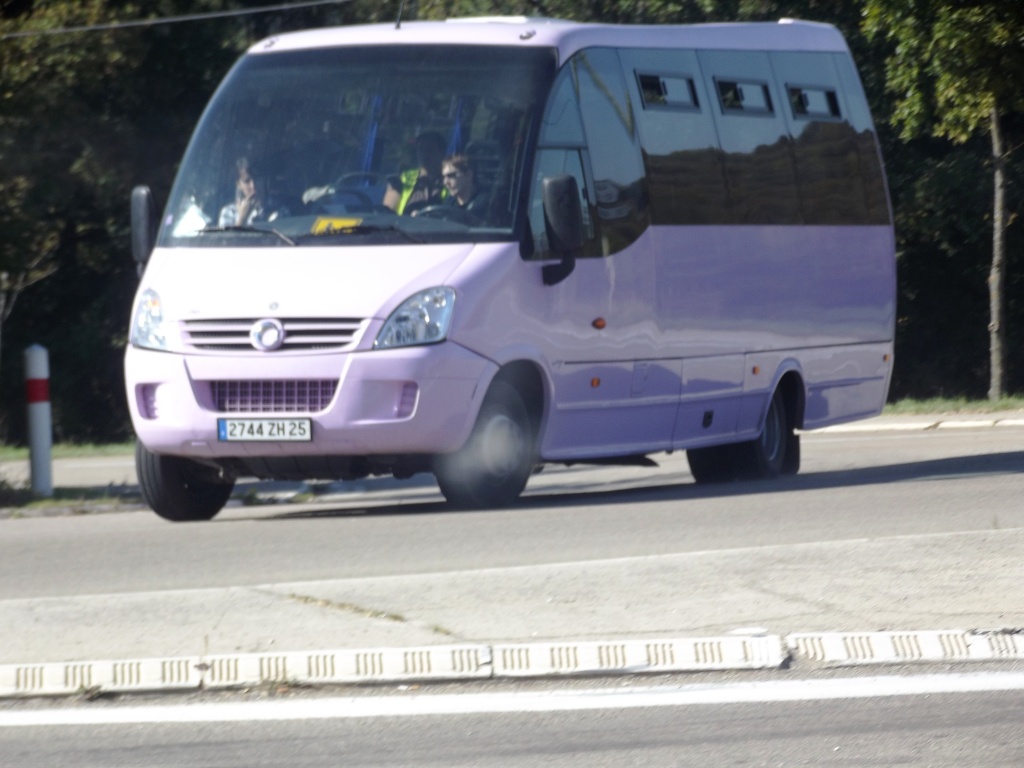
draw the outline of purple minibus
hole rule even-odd
[[[876,415],[884,405],[892,369],[896,290],[893,222],[875,130],[849,48],[834,26],[794,21],[686,26],[613,26],[531,18],[489,18],[321,29],[272,37],[253,46],[231,70],[213,97],[190,142],[161,220],[146,186],[132,191],[132,242],[141,277],[133,308],[125,368],[141,490],[156,514],[173,521],[210,520],[226,504],[237,478],[336,480],[433,473],[446,500],[459,507],[509,506],[543,463],[650,463],[649,454],[685,450],[697,483],[773,477],[799,470],[799,431]]]

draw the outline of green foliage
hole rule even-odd
[[[1007,397],[997,401],[983,400],[973,400],[963,397],[958,398],[944,398],[912,399],[903,400],[887,405],[883,411],[884,415],[925,415],[948,414],[990,414],[998,412],[1024,411],[1024,397]]]
[[[987,277],[989,301],[989,398],[998,398],[1004,393],[1007,379],[1008,345],[1006,284],[1008,280],[1008,229],[1014,215],[1007,210],[1007,179],[1011,172],[1004,122],[1007,116],[1024,108],[1024,96],[1019,85],[1024,74],[1024,5],[1000,0],[865,0],[865,29],[871,37],[886,39],[893,47],[885,63],[887,88],[895,97],[891,120],[906,141],[922,133],[946,137],[960,145],[986,133],[990,136],[993,183],[993,201],[989,223],[992,240],[990,264]]]
[[[893,119],[906,139],[926,131],[963,143],[978,132],[986,132],[993,109],[1003,113],[1024,109],[1024,91],[1019,87],[1024,74],[1024,4],[1002,0],[965,2],[958,0],[865,0],[865,29],[871,37],[884,37],[895,46],[885,65],[890,90],[897,95]]]
[[[891,396],[895,398],[962,395],[983,396],[988,383],[986,274],[991,245],[990,232],[977,224],[985,218],[991,196],[991,176],[984,163],[985,141],[975,141],[963,147],[950,147],[945,140],[922,139],[903,143],[890,153],[888,168],[896,219],[899,293],[896,344],[896,357]]]
[[[269,34],[286,29],[354,21],[353,9],[345,4],[316,9],[98,32],[20,36],[0,41],[0,330],[5,331],[0,350],[0,441],[23,435],[21,351],[35,342],[50,348],[55,430],[59,439],[118,440],[130,435],[123,392],[121,363],[129,307],[135,284],[134,266],[129,256],[128,198],[134,184],[149,183],[159,199],[165,199],[187,139],[214,88],[244,47]],[[145,3],[122,0],[0,0],[0,35],[226,10],[267,4],[232,0],[155,0]]]

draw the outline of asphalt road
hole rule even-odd
[[[934,687],[942,682],[935,677],[878,678],[798,681],[563,690],[524,693],[392,694],[383,697],[313,698],[169,705],[150,702],[125,706],[94,704],[86,713],[99,723],[87,725],[45,724],[27,727],[0,727],[0,750],[5,768],[89,768],[209,766],[224,768],[276,768],[382,766],[399,768],[532,768],[536,766],[600,768],[702,766],[921,766],[944,768],[1019,766],[1024,764],[1024,744],[1020,713],[1024,707],[1024,690],[921,694],[917,688],[923,680]],[[714,695],[749,700],[706,703]],[[884,695],[860,697],[873,688]]]
[[[233,507],[210,523],[172,525],[145,511],[0,521],[0,622],[11,630],[0,647],[0,664],[339,648],[411,647],[442,644],[721,635],[752,626],[777,635],[815,631],[988,629],[1024,626],[1024,568],[1020,555],[1024,545],[1022,428],[972,428],[905,433],[806,435],[802,474],[778,481],[707,488],[693,485],[682,456],[664,456],[661,468],[576,468],[537,475],[518,508],[487,512],[451,512],[432,488],[422,484],[330,496],[316,504]]]
[[[170,525],[147,511],[0,521],[0,599],[254,585],[267,583],[441,573],[779,547],[956,534],[995,533],[1024,529],[1024,428],[804,436],[803,467],[798,477],[704,488],[692,484],[683,454],[658,456],[660,468],[552,468],[535,477],[519,507],[501,511],[467,512],[449,510],[434,487],[424,484],[332,495],[313,504],[231,507],[210,523]]]
[[[145,510],[0,520],[0,664],[326,647],[400,647],[446,643],[713,635],[756,626],[772,632],[1024,627],[1024,504],[1024,428],[968,428],[946,430],[806,435],[802,474],[775,482],[706,488],[693,485],[682,456],[661,457],[661,468],[560,468],[537,475],[519,507],[495,512],[451,512],[429,484],[367,486],[342,494],[335,487],[312,503],[233,506],[209,524],[170,525]],[[807,680],[827,685],[836,672],[804,665],[757,674],[723,673],[659,680],[641,676],[599,681],[598,703],[556,706],[594,681],[507,681],[496,691],[517,703],[489,711],[478,683],[450,691],[458,704],[440,713],[388,711],[390,703],[439,693],[434,686],[386,686],[338,691],[294,688],[119,699],[11,700],[0,706],[0,752],[4,766],[334,765],[437,766],[902,765],[1023,765],[1021,661],[956,669],[1013,680],[1006,690],[889,690],[874,680],[878,668],[844,670],[837,676],[867,685],[859,696],[766,698],[770,686]],[[743,700],[673,702],[673,691],[743,684],[755,693]],[[657,704],[625,702],[609,694],[658,684]],[[291,715],[244,709],[205,717],[213,707],[299,705]],[[922,664],[898,674],[945,681],[949,665]],[[14,727],[11,716],[52,711],[57,720]],[[95,718],[92,724],[70,724],[81,713]],[[524,692],[542,703],[523,707]],[[356,701],[331,704],[339,693]]]

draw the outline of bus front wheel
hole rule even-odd
[[[137,443],[135,459],[138,479],[143,499],[160,517],[173,522],[204,521],[212,519],[226,504],[233,490],[234,481],[221,478],[215,469],[181,457],[152,454],[141,443]]]
[[[509,505],[519,497],[533,471],[536,459],[534,434],[526,405],[517,390],[504,382],[495,382],[486,396],[470,438],[459,451],[437,457],[434,463],[434,473],[443,494],[450,503],[458,507],[495,508]]]

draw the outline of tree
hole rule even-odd
[[[1024,93],[1019,86],[1024,79],[1024,5],[997,0],[865,0],[865,29],[870,36],[884,37],[895,47],[886,64],[887,86],[896,97],[892,119],[906,139],[927,132],[961,144],[982,133],[990,136],[994,194],[992,209],[992,252],[988,280],[989,306],[989,398],[994,401],[1004,396],[1006,389],[1007,352],[1005,318],[1005,287],[1007,267],[1007,230],[1011,222],[1007,210],[1007,167],[1010,155],[1003,129],[1004,120],[1011,114],[1024,108]]]
[[[0,0],[0,328],[6,329],[0,347],[5,371],[18,367],[12,343],[40,343],[50,347],[53,364],[52,394],[57,438],[89,440],[124,439],[130,432],[119,373],[136,270],[129,256],[128,201],[132,185],[150,184],[159,197],[165,197],[189,136],[208,98],[235,58],[250,43],[276,31],[356,20],[354,3],[144,27],[52,33],[60,30],[268,6],[264,0]],[[0,377],[0,437],[20,432],[20,379]]]
[[[65,130],[79,119],[74,103],[55,105],[45,97],[75,84],[82,64],[90,58],[90,51],[74,51],[62,57],[42,41],[13,40],[0,47],[0,218],[0,330],[13,312],[18,298],[28,287],[52,274],[57,268],[56,258],[61,238],[68,235],[70,221],[62,215],[74,193],[71,185],[57,184],[53,172],[70,145]],[[0,32],[10,32],[31,14],[31,2],[5,2],[0,8]],[[60,15],[51,12],[41,24],[60,24]],[[84,5],[83,12],[87,17],[95,10],[93,3]],[[39,130],[42,125],[48,125],[53,132]]]
[[[0,231],[6,234],[0,245],[0,342],[4,322],[8,320],[13,312],[17,299],[26,288],[50,275],[56,269],[53,258],[56,235],[30,213],[32,207],[29,201],[28,189],[30,182],[23,176],[14,176],[0,179]]]

